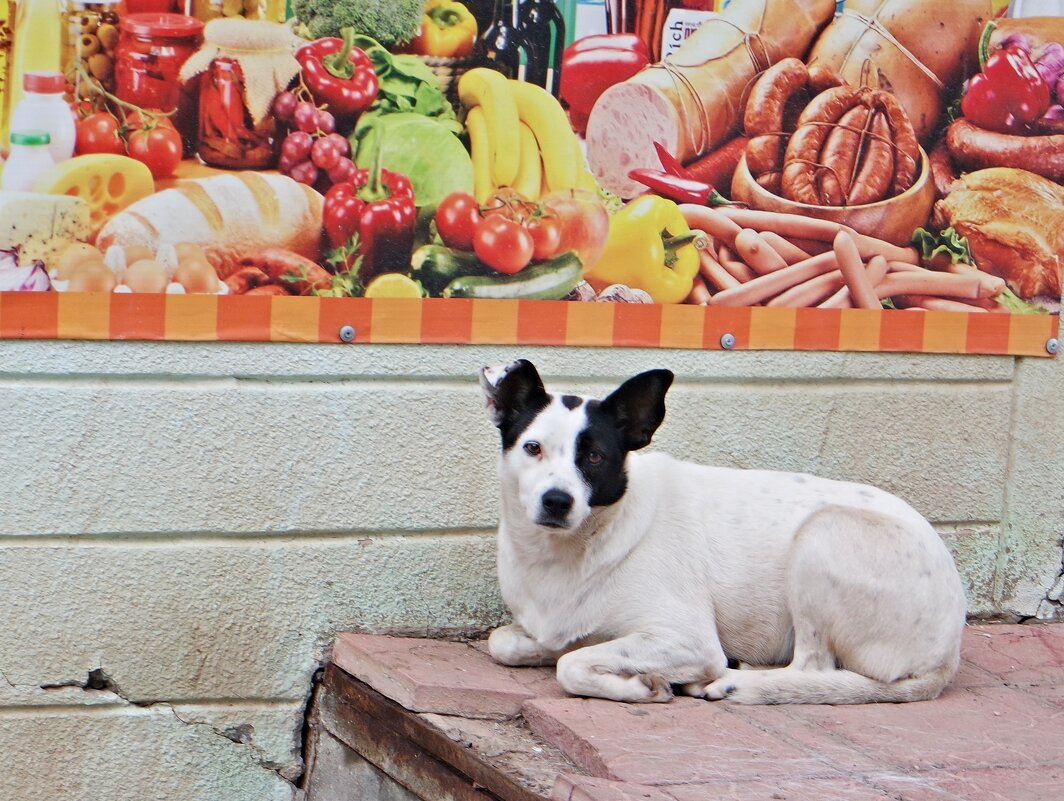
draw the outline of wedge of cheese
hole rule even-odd
[[[155,192],[154,181],[148,168],[140,162],[128,157],[114,154],[86,154],[59,162],[41,177],[33,188],[38,192],[84,198],[89,203],[91,224],[93,232],[97,231],[110,217],[132,203]]]
[[[20,260],[24,263],[33,259],[40,259],[50,268],[62,253],[71,243],[89,240],[91,229],[90,204],[82,198],[29,192],[2,190],[0,194],[0,248],[21,247]]]

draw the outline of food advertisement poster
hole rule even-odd
[[[1064,240],[1064,3],[1053,0],[606,0],[288,0],[0,0],[0,338],[578,345],[742,349],[857,350],[1053,356],[1057,350]]]

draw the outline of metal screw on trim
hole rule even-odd
[[[720,343],[722,348],[728,350],[733,349],[736,343],[736,337],[731,333],[726,333],[721,336]]]
[[[341,341],[349,343],[354,341],[356,336],[356,331],[354,327],[350,325],[344,325],[339,330],[338,334]]]
[[[1045,346],[1046,351],[1050,354],[1054,355],[1058,353],[1060,349],[1060,341],[1056,338],[1050,338],[1047,342]]]

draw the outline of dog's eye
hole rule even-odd
[[[599,464],[602,460],[602,455],[595,451],[589,451],[586,458],[589,464],[595,465]]]
[[[540,455],[541,451],[541,447],[539,443],[535,441],[527,441],[523,447],[524,451],[531,456],[535,457]]]

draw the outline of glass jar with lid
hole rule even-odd
[[[275,96],[286,88],[299,72],[299,65],[292,54],[292,34],[286,26],[262,20],[216,18],[207,23],[204,34],[204,46],[185,65],[182,71],[182,80],[200,80],[197,154],[204,163],[214,166],[239,169],[260,169],[273,166],[276,162],[281,138],[276,119],[270,112]]]
[[[196,82],[182,83],[180,72],[183,65],[198,49],[203,39],[203,22],[190,16],[166,13],[129,14],[120,20],[120,34],[115,65],[115,94],[122,100],[142,108],[174,113],[172,119],[184,142],[186,154],[192,152],[195,143],[197,102]]]

